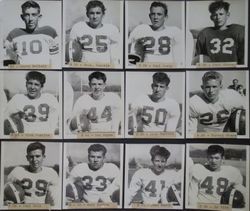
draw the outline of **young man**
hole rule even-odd
[[[5,46],[7,58],[6,62],[6,66],[8,62],[18,64],[38,64],[55,65],[61,60],[58,60],[59,56],[59,42],[57,33],[53,27],[47,26],[39,27],[39,23],[42,16],[40,12],[40,5],[34,1],[30,0],[22,4],[22,12],[21,17],[25,24],[25,28],[16,28],[11,31],[8,35],[5,41]]]
[[[133,127],[129,125],[129,129],[133,134],[133,131],[142,132],[157,132],[172,131],[176,131],[176,130],[180,115],[180,108],[178,103],[173,99],[167,97],[166,93],[169,88],[170,79],[166,73],[162,72],[157,72],[152,75],[153,82],[151,85],[152,90],[152,94],[144,95],[136,99],[134,103],[132,103],[129,118],[133,117]]]
[[[23,133],[32,133],[57,134],[59,125],[59,105],[58,101],[54,95],[47,93],[42,93],[42,90],[46,81],[46,77],[43,73],[35,71],[31,71],[26,74],[26,84],[27,94],[17,94],[9,101],[5,110],[6,118],[4,129],[5,135],[9,135],[10,131],[10,124],[15,133],[21,132],[15,128],[15,122],[21,121],[21,124],[23,124]]]
[[[168,16],[168,9],[166,4],[162,2],[153,2],[150,7],[149,17],[152,25],[144,24],[139,25],[130,33],[129,40],[129,59],[131,64],[136,62],[131,60],[134,54],[140,58],[140,62],[154,62],[175,63],[179,65],[183,64],[183,60],[184,56],[182,52],[183,52],[183,40],[182,34],[180,29],[174,26],[166,26],[165,23]]]
[[[134,197],[140,192],[142,199],[141,203],[150,205],[151,204],[166,204],[171,202],[167,198],[167,194],[168,190],[172,185],[176,184],[181,183],[180,174],[174,170],[166,170],[167,161],[170,156],[170,152],[164,147],[158,145],[154,145],[151,149],[150,152],[152,164],[153,164],[151,168],[142,168],[136,171],[132,177],[131,181],[129,185],[128,193],[126,194],[127,198],[127,204],[136,203],[135,199]]]
[[[237,90],[239,80],[238,82],[238,79],[233,79],[232,83],[234,84],[228,86],[228,90],[229,89]]]
[[[190,206],[195,207],[197,206],[197,203],[220,204],[221,197],[225,191],[226,191],[230,188],[234,188],[240,191],[244,196],[246,192],[246,188],[243,185],[243,178],[240,172],[237,168],[227,165],[223,165],[224,153],[224,148],[219,145],[210,145],[206,151],[207,155],[207,161],[205,165],[199,163],[195,164],[190,168],[190,172],[188,194],[188,202]]]
[[[101,144],[92,144],[88,149],[88,163],[81,163],[75,166],[70,173],[68,180],[68,182],[78,182],[78,185],[82,186],[84,192],[82,196],[79,196],[81,202],[90,203],[96,203],[101,202],[106,203],[110,203],[112,202],[111,198],[112,194],[120,188],[120,178],[121,176],[119,168],[114,164],[105,162],[105,157],[107,150],[105,146]],[[68,200],[71,201],[73,200],[67,197]],[[67,191],[65,195],[67,196]]]
[[[52,168],[43,166],[43,162],[45,158],[45,151],[46,147],[42,143],[38,142],[32,142],[27,147],[27,153],[26,158],[30,165],[24,166],[18,166],[13,169],[7,177],[7,182],[5,186],[9,183],[16,183],[20,185],[23,189],[25,193],[24,200],[24,204],[49,204],[53,206],[58,205],[60,196],[59,193],[59,177],[56,171]],[[5,198],[7,204],[12,202],[7,198]]]
[[[230,16],[229,7],[230,9],[230,4],[221,0],[213,2],[209,6],[210,18],[215,26],[211,27],[207,27],[201,31],[198,35],[196,46],[196,50],[195,54],[196,56],[201,55],[205,55],[209,57],[212,62],[235,62],[238,64],[244,64],[244,42],[245,30],[244,26],[237,24],[232,24],[228,25],[228,20]]]
[[[225,126],[231,114],[234,109],[243,109],[245,106],[244,98],[235,91],[230,89],[222,89],[222,81],[223,77],[219,72],[213,71],[208,71],[203,75],[201,88],[203,92],[198,92],[189,98],[189,123],[188,125],[189,133],[192,134],[196,132],[223,132]]]
[[[107,81],[106,75],[102,72],[97,71],[92,73],[88,76],[89,86],[91,90],[91,94],[86,94],[78,98],[73,108],[72,117],[77,119],[80,118],[84,119],[88,122],[86,124],[87,126],[84,130],[79,123],[76,128],[72,128],[72,119],[70,122],[70,129],[74,132],[115,132],[117,135],[119,131],[119,127],[121,120],[121,116],[120,112],[121,106],[121,101],[120,97],[116,94],[111,92],[104,92],[106,85],[106,79]]]
[[[82,57],[81,62],[92,62],[113,64],[118,65],[120,61],[119,60],[119,41],[120,37],[119,30],[113,24],[103,23],[103,19],[105,14],[106,9],[104,5],[101,1],[97,0],[92,0],[87,3],[86,9],[86,14],[88,18],[88,22],[81,21],[75,24],[72,28],[70,34],[70,42],[74,41],[80,44],[82,51]]]

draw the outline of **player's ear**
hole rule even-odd
[[[42,18],[42,14],[39,14],[38,19],[40,20]]]
[[[204,87],[204,86],[202,85],[200,86],[203,91]]]
[[[20,16],[23,21],[24,19],[24,15],[22,13]]]

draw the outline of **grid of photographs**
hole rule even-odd
[[[250,184],[249,75],[249,0],[0,0],[0,184],[0,210],[132,210],[192,210],[249,211]]]

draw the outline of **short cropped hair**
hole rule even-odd
[[[238,79],[233,79],[233,81],[231,82],[237,81],[238,83]]]
[[[45,82],[46,82],[46,77],[43,73],[35,71],[31,71],[27,73],[26,76],[26,82],[27,82],[32,79],[34,80],[38,80],[41,84],[41,87],[43,87]]]
[[[164,147],[158,146],[160,145],[157,145],[153,146],[150,150],[151,160],[153,161],[155,157],[156,156],[158,155],[163,157],[167,160],[169,157],[171,153]]]
[[[101,9],[103,14],[105,14],[106,9],[103,3],[104,2],[102,2],[98,0],[90,0],[86,6],[86,14],[88,18],[89,9],[90,10],[91,8],[100,7]]]
[[[203,75],[202,80],[203,84],[209,80],[218,80],[220,83],[221,85],[222,83],[223,76],[218,72],[214,71],[209,71],[207,72]]]
[[[105,146],[100,144],[94,144],[92,145],[88,148],[88,151],[89,155],[91,151],[98,152],[98,151],[102,151],[104,157],[106,154],[107,150]]]
[[[209,8],[208,8],[210,13],[212,14],[218,10],[219,9],[223,9],[227,12],[229,11],[230,5],[228,2],[224,2],[223,0],[219,0],[219,1],[212,2],[209,6]]]
[[[155,1],[154,3],[153,1],[150,7],[150,11],[153,7],[162,7],[164,10],[165,16],[169,15],[168,14],[168,8],[166,4],[162,2],[158,1]]]
[[[41,150],[43,155],[45,154],[45,148],[46,148],[42,143],[38,142],[34,142],[30,144],[29,144],[26,151],[28,155],[31,151],[33,151],[39,149]]]
[[[30,1],[27,1],[21,5],[22,11],[23,14],[27,8],[34,8],[38,9],[39,14],[40,12],[40,5],[36,2],[32,0],[28,0]]]
[[[224,148],[222,146],[218,145],[210,145],[207,150],[207,155],[211,155],[219,153],[219,155],[220,153],[222,158],[224,155]]]
[[[96,71],[96,72],[91,73],[88,77],[89,82],[92,82],[90,81],[94,78],[98,80],[103,80],[103,81],[105,84],[107,79],[106,76],[103,72]]]
[[[157,72],[153,74],[152,79],[153,77],[153,82],[160,83],[165,83],[167,87],[169,85],[170,81],[170,79],[166,73],[162,72]]]

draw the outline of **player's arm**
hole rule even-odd
[[[6,108],[5,109],[5,116],[6,118],[10,117],[25,118],[26,114],[21,110],[17,107],[18,103],[23,99],[19,96],[21,95],[15,95],[7,104]]]
[[[195,110],[195,106],[194,106],[192,101],[190,101],[189,106],[189,113],[188,124],[188,128],[189,134],[193,134],[197,132],[198,122],[198,118],[197,114]]]
[[[233,186],[234,188],[242,193],[245,199],[246,199],[247,195],[247,190],[245,186],[243,186],[243,177],[239,170],[235,168],[235,169],[231,176],[234,176],[234,181]]]
[[[121,99],[117,96],[115,95],[116,98],[114,100],[114,105],[112,109],[112,131],[116,132],[117,135],[119,132],[119,126],[121,122]]]
[[[50,176],[51,174],[51,180],[48,184],[46,196],[45,201],[46,204],[50,204],[52,206],[59,205],[60,201],[59,180],[58,174],[52,169],[50,170],[52,170]]]
[[[188,202],[190,206],[192,206],[196,207],[197,205],[198,200],[197,198],[199,190],[199,185],[200,185],[198,180],[194,176],[193,172],[195,167],[192,165],[189,170],[189,176],[188,181],[189,179],[188,183],[189,181],[188,188]]]
[[[237,45],[238,44],[237,52],[235,53],[237,53],[237,57],[238,59],[237,63],[242,65],[244,64],[245,54],[245,27],[243,26],[242,25],[240,29],[238,32],[237,43],[238,41]]]
[[[110,40],[110,50],[111,64],[114,64],[116,66],[120,64],[120,57],[119,59],[120,51],[120,35],[119,30],[115,27],[113,27],[113,28]]]
[[[13,63],[18,64],[20,63],[20,56],[17,49],[16,44],[13,40],[12,33],[13,32],[10,32],[7,37],[5,41],[4,42],[4,47],[6,56],[6,60],[11,60]]]
[[[180,108],[178,103],[176,102],[175,101],[172,108],[172,112],[171,112],[168,120],[166,124],[166,131],[176,131],[177,126],[180,116]]]
[[[54,33],[54,37],[49,40],[48,39],[49,51],[50,56],[51,64],[56,65],[56,64],[60,64],[60,56],[58,55],[60,50],[59,44],[60,42],[59,36],[57,34],[55,30]]]
[[[207,49],[206,45],[205,36],[202,30],[198,35],[196,43],[195,54],[195,56],[202,55],[208,55]]]
[[[53,128],[54,133],[57,134],[59,129],[59,104],[57,100],[54,96],[51,95],[50,98],[51,98],[50,101],[49,110],[48,121],[50,123],[51,127],[52,130]]]
[[[142,187],[143,186],[142,181],[140,178],[138,171],[137,171],[132,177],[129,187],[127,195],[127,201],[129,206],[132,203],[134,199],[134,197],[137,193]]]

